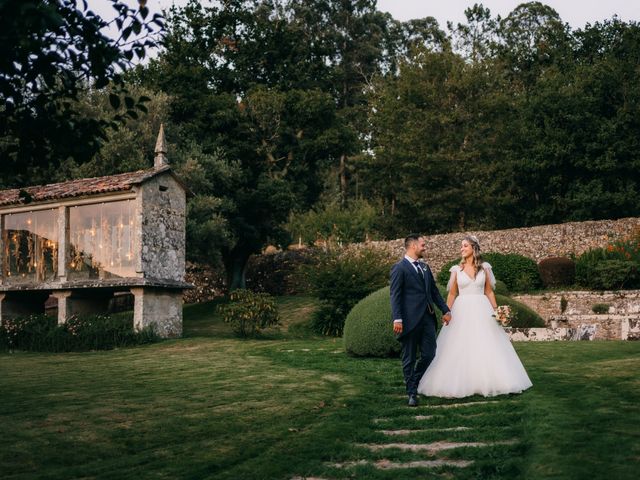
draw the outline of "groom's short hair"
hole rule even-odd
[[[404,245],[405,249],[407,249],[411,243],[419,241],[419,240],[422,236],[421,234],[415,233],[411,233],[406,237],[404,241]]]

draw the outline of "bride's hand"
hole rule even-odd
[[[452,318],[451,313],[446,313],[448,314],[443,315],[442,319],[444,324],[447,325],[448,325]]]

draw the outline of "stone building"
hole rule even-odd
[[[185,218],[187,189],[172,171],[167,161],[164,133],[161,125],[156,148],[154,168],[104,177],[79,179],[55,184],[0,191],[0,319],[43,312],[48,298],[57,297],[59,323],[63,323],[74,314],[106,313],[109,302],[115,297],[130,292],[134,297],[134,326],[137,330],[151,325],[161,337],[173,337],[182,335],[182,291],[192,286],[185,282]]]

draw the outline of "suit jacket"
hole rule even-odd
[[[424,281],[412,264],[404,257],[392,267],[390,275],[390,288],[392,320],[403,319],[403,332],[398,336],[398,340],[406,335],[415,328],[426,313],[435,321],[434,303],[445,314],[450,311],[437,288],[436,283],[428,265],[424,265],[423,269],[424,275]]]

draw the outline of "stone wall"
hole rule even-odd
[[[513,295],[514,299],[523,303],[538,313],[547,323],[550,328],[564,327],[589,334],[592,339],[632,339],[636,333],[636,326],[640,324],[640,290],[622,290],[620,291],[568,291],[548,292],[544,294],[525,294]],[[609,304],[608,312],[596,315],[591,308],[596,304]],[[563,311],[563,302],[565,306]]]
[[[142,193],[139,197],[139,211],[142,216],[141,220],[140,239],[141,244],[140,271],[144,272],[145,277],[159,279],[184,280],[185,268],[185,252],[186,200],[184,190],[169,173],[164,173],[149,180],[142,185]]]
[[[198,303],[208,301],[224,295],[226,288],[224,284],[224,272],[220,272],[208,265],[196,263],[186,262],[186,270],[185,281],[194,285],[194,289],[188,289],[183,292],[184,303]]]
[[[517,253],[539,261],[544,258],[558,256],[579,255],[589,249],[606,246],[608,242],[628,236],[640,230],[640,218],[635,217],[615,220],[590,221],[491,231],[456,232],[447,234],[427,235],[427,261],[435,274],[442,266],[459,255],[460,243],[466,232],[475,235],[480,239],[482,252]],[[393,241],[377,242],[370,242],[370,244],[382,248],[388,248],[394,256],[401,257],[404,251],[402,238]]]
[[[544,258],[554,256],[578,255],[589,249],[606,246],[608,242],[628,236],[640,230],[640,217],[612,220],[578,222],[494,231],[481,231],[469,232],[479,237],[484,252],[514,253],[521,254],[538,261]],[[195,264],[187,267],[186,281],[194,284],[197,288],[185,292],[185,302],[189,303],[209,300],[223,293],[224,287],[222,280],[225,272],[218,272],[208,266]],[[460,243],[464,233],[458,232],[427,236],[427,260],[435,275],[444,264],[458,256]],[[379,241],[357,244],[348,247],[356,249],[371,246],[388,250],[391,256],[399,258],[404,254],[403,239],[388,241]],[[596,303],[611,303],[605,300]],[[559,298],[556,303],[559,307]]]
[[[595,315],[591,307],[596,304],[608,304],[609,308],[607,313],[600,316],[609,314],[618,315],[640,315],[640,290],[621,290],[619,291],[566,291],[548,292],[544,294],[523,294],[511,295],[514,299],[525,304],[535,311],[547,321],[553,318],[561,316]],[[566,308],[562,309],[563,297],[566,302]]]

